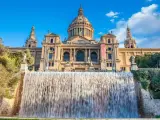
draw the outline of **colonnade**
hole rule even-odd
[[[71,37],[76,35],[83,36],[87,36],[92,37],[93,36],[93,32],[90,30],[86,28],[73,28],[73,29],[69,31],[69,36]]]
[[[88,62],[88,59],[92,60],[91,59],[91,53],[94,52],[97,54],[97,61],[101,60],[100,59],[100,50],[98,49],[99,50],[90,48],[89,49],[87,48],[82,49],[84,48],[81,49],[77,48],[69,48],[71,49],[65,48],[61,48],[61,59],[59,60],[64,61],[64,54],[65,52],[69,53],[69,60],[73,62],[74,62],[78,61],[76,60],[76,56],[78,51],[82,51],[84,54],[84,62]]]

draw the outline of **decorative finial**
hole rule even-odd
[[[30,34],[29,39],[34,40],[36,40],[35,35],[35,28],[36,27],[32,26]]]
[[[32,30],[35,30],[34,24],[32,27]]]
[[[81,16],[82,15],[83,17],[83,9],[81,4],[80,3],[80,7],[78,11],[78,15]]]
[[[80,8],[82,9],[82,4],[80,4]]]
[[[128,23],[127,25],[127,30],[130,30]]]
[[[131,31],[127,23],[127,39],[130,39],[131,41],[132,37]]]

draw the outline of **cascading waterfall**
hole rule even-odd
[[[32,72],[30,73],[26,73],[24,79],[23,91],[22,98],[21,107],[19,115],[22,117],[32,117],[53,118],[138,118],[138,113],[137,102],[134,83],[133,76],[131,73],[122,73],[90,72]]]

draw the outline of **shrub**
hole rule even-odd
[[[160,99],[160,91],[157,92],[153,91],[152,92],[153,98],[156,99]]]
[[[160,91],[160,73],[157,75],[153,76],[153,78],[151,80],[151,86],[154,91]]]
[[[145,80],[141,80],[141,84],[143,89],[148,90],[149,90],[150,81]]]
[[[148,71],[144,70],[140,70],[138,71],[132,71],[133,74],[135,79],[138,81],[144,80],[142,81],[146,80],[149,80],[149,75]]]
[[[154,98],[156,99],[160,99],[160,70],[158,69],[150,69],[148,70],[144,70],[132,71],[133,75],[134,75],[134,79],[140,82],[142,86],[142,88],[146,90],[150,90],[151,91]]]
[[[160,118],[160,115],[156,115],[158,116],[155,116],[155,118]]]

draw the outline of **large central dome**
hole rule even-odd
[[[89,40],[92,40],[93,38],[93,33],[94,31],[90,22],[89,21],[84,15],[82,7],[80,7],[78,11],[78,15],[72,22],[69,26],[68,30],[68,34],[69,38],[76,36],[81,36]]]

